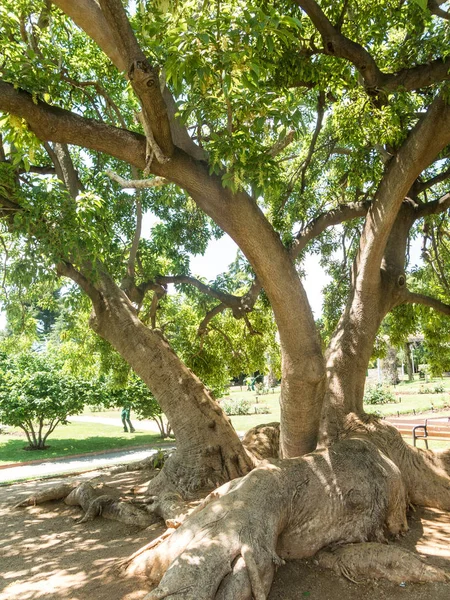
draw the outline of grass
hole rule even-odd
[[[127,434],[122,431],[121,427],[117,427],[93,423],[80,423],[74,422],[66,426],[60,425],[47,441],[49,448],[45,450],[27,451],[23,449],[27,444],[26,438],[21,430],[12,429],[6,434],[0,434],[0,465],[24,462],[32,460],[43,460],[93,452],[129,448],[146,445],[154,446],[161,443],[161,436],[147,432]]]
[[[48,440],[49,449],[41,451],[26,451],[22,448],[27,445],[26,437],[20,429],[12,429],[6,434],[0,434],[0,465],[17,462],[26,462],[31,460],[48,459],[100,451],[129,448],[144,445],[156,445],[161,443],[161,436],[149,432],[128,434],[122,431],[120,410],[95,411],[87,407],[83,415],[101,418],[117,418],[117,426],[89,423],[74,422],[66,426],[59,426]],[[418,413],[450,406],[450,378],[434,379],[427,382],[420,380],[412,382],[403,382],[396,386],[391,386],[391,390],[396,398],[396,402],[382,405],[365,405],[366,410],[384,416],[402,414]],[[245,386],[231,388],[227,398],[247,400],[251,406],[250,415],[230,416],[236,431],[243,432],[257,425],[280,420],[280,409],[279,405],[280,387],[266,394],[258,394],[254,391],[248,391]],[[420,389],[426,387],[433,389],[437,385],[443,385],[446,391],[435,394],[420,394]],[[254,410],[263,406],[268,407],[269,412],[265,414],[255,414]],[[131,414],[132,422],[139,428],[139,422]]]
[[[381,405],[365,405],[366,412],[374,412],[383,416],[419,413],[428,412],[435,409],[442,409],[450,407],[450,378],[434,378],[426,382],[423,380],[416,380],[412,382],[404,381],[395,386],[389,386],[390,391],[394,394],[397,401]],[[437,386],[443,386],[445,391],[436,393],[419,393],[427,388],[433,390]]]
[[[405,381],[395,386],[389,386],[396,399],[396,402],[380,405],[365,405],[365,411],[387,416],[401,414],[407,414],[427,412],[436,409],[442,409],[450,406],[450,378],[434,378],[426,382],[422,380],[416,380],[412,382]],[[237,387],[231,388],[227,398],[249,400],[252,410],[263,405],[268,406],[270,410],[270,414],[252,414],[241,416],[230,416],[231,420],[236,430],[245,431],[259,424],[280,420],[279,398],[280,388],[276,388],[274,393],[259,395],[252,391],[246,391],[245,385],[241,388]],[[418,393],[422,388],[433,388],[441,384],[444,388],[444,392],[430,394]]]

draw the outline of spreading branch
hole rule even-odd
[[[435,185],[444,181],[450,178],[450,168],[425,181],[416,180],[407,196],[412,198],[416,198],[419,194],[431,188]]]
[[[75,199],[82,188],[81,182],[79,180],[77,172],[73,164],[67,144],[55,143],[53,148],[49,143],[44,142],[44,146],[54,165],[56,173],[61,182],[62,182],[73,199]]]
[[[405,290],[404,294],[402,299],[403,303],[414,304],[419,304],[430,307],[439,312],[446,315],[450,315],[450,305],[446,304],[439,300],[433,297],[418,293],[415,293],[408,290]]]
[[[449,69],[450,65],[450,58],[439,58],[428,63],[419,65],[392,73],[385,73],[381,71],[373,57],[364,47],[343,35],[339,27],[335,28],[315,0],[294,0],[308,15],[321,36],[325,53],[331,55],[349,60],[355,66],[363,80],[368,93],[376,96],[381,90],[385,93],[393,92],[398,89],[409,90],[419,89],[440,82],[450,79]]]
[[[390,233],[398,214],[400,207],[413,183],[422,172],[432,163],[435,158],[450,142],[450,109],[444,89],[432,102],[427,112],[409,133],[406,140],[388,164],[373,201],[369,209],[360,241],[360,245],[356,265],[356,272],[362,285],[370,287],[374,283],[379,281],[381,263]]]
[[[198,336],[202,336],[207,333],[207,329],[210,322],[214,317],[223,312],[228,308],[226,304],[222,303],[216,305],[213,309],[209,310],[201,322],[198,328]]]
[[[152,151],[159,162],[166,160],[173,154],[173,145],[167,111],[161,90],[161,86],[157,69],[150,63],[139,45],[132,29],[121,0],[99,0],[99,4],[106,21],[112,33],[114,40],[125,63],[128,77],[142,107],[142,122],[147,139]]]
[[[290,130],[284,137],[276,142],[266,153],[273,158],[274,158],[278,155],[287,147],[292,143],[295,138],[295,130]]]
[[[372,201],[364,201],[366,202],[344,204],[321,214],[317,217],[309,222],[297,235],[295,240],[289,252],[293,258],[297,258],[300,253],[311,240],[317,237],[329,227],[345,222],[352,219],[365,216],[367,213]]]
[[[250,298],[246,295],[240,297],[224,292],[206,284],[193,277],[185,275],[179,275],[177,276],[163,276],[157,277],[150,282],[143,283],[137,288],[143,297],[148,290],[155,289],[155,286],[166,286],[170,284],[186,284],[194,286],[201,292],[220,301],[233,311],[233,315],[237,318],[241,318],[245,313],[250,311],[253,307],[254,301],[252,305],[253,298]]]
[[[427,203],[422,205],[418,205],[415,210],[416,214],[416,219],[422,218],[426,216],[434,215],[439,214],[447,210],[450,206],[450,193],[447,193],[438,199]]]
[[[56,269],[58,276],[64,276],[71,279],[81,287],[85,292],[93,301],[99,299],[100,295],[98,291],[87,278],[70,263],[65,261],[62,261],[57,264]]]

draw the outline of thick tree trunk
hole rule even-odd
[[[383,319],[391,309],[401,302],[406,283],[404,271],[405,252],[409,231],[415,219],[413,206],[406,201],[401,208],[388,239],[378,272],[378,276],[365,278],[359,274],[354,276],[353,291],[326,353],[328,387],[322,415],[320,434],[321,443],[330,443],[339,437],[347,414],[353,413],[360,415],[364,415],[363,400],[367,369],[372,354],[376,336]],[[355,260],[354,271],[359,266]]]
[[[188,518],[180,528],[156,544],[135,554],[126,565],[129,572],[146,576],[150,583],[160,585],[145,597],[152,600],[161,598],[211,600],[264,600],[270,588],[275,568],[286,558],[300,558],[311,556],[325,546],[336,543],[352,543],[370,540],[384,541],[386,532],[396,535],[407,529],[405,517],[406,499],[399,469],[369,442],[361,440],[346,440],[338,443],[331,449],[313,453],[303,458],[282,461],[256,469],[245,478],[227,484],[212,494]]]
[[[223,188],[221,178],[209,175],[207,165],[198,162],[194,164],[190,158],[180,153],[177,157],[177,170],[171,175],[188,191],[199,207],[236,241],[254,269],[270,301],[279,331],[282,360],[281,405],[281,434],[280,445],[281,455],[285,457],[299,456],[315,449],[325,388],[325,367],[320,340],[309,303],[292,258],[254,199],[244,192],[234,194]]]
[[[229,420],[198,378],[184,365],[171,348],[169,344],[157,330],[150,330],[140,322],[128,298],[107,275],[102,274],[96,284],[99,296],[93,299],[94,315],[91,319],[92,328],[114,347],[149,387],[170,422],[177,441],[177,452],[166,464],[163,471],[164,475],[153,482],[151,493],[158,493],[158,484],[171,484],[186,494],[200,487],[213,487],[250,472],[254,465],[254,460],[245,450]]]

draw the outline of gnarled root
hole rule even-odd
[[[228,481],[247,474],[251,471],[258,462],[254,456],[246,450],[239,452],[228,452],[219,445],[210,445],[204,449],[201,457],[185,456],[178,451],[168,457],[163,468],[157,476],[149,482],[147,492],[148,496],[157,496],[167,492],[179,492],[184,499],[194,498],[199,491],[208,491],[217,487]]]
[[[280,430],[280,423],[276,422],[266,424],[262,424],[252,428],[247,431],[242,441],[243,446],[257,459],[261,460],[279,458]]]
[[[365,415],[359,416],[352,413],[346,417],[344,434],[352,438],[359,436],[369,440],[397,465],[401,472],[404,484],[411,503],[426,507],[450,510],[450,481],[449,472],[450,463],[447,452],[434,452],[413,447],[406,443],[394,426],[371,415]]]
[[[171,528],[176,528],[181,525],[190,510],[179,493],[174,491],[168,491],[156,496],[151,496],[142,500],[134,501],[135,504],[141,505],[145,505],[146,510],[149,514],[153,514],[157,517],[159,517],[165,521],[166,527]]]
[[[13,506],[13,508],[28,506],[33,506],[54,500],[59,500],[64,498],[69,495],[72,490],[80,484],[77,482],[71,482],[62,484],[41,490],[30,496]]]
[[[128,502],[125,502],[106,494],[102,494],[101,490],[94,488],[90,483],[83,483],[76,488],[65,498],[64,502],[68,505],[80,505],[85,512],[84,516],[77,521],[81,523],[95,519],[99,514],[105,518],[115,520],[125,524],[145,528],[154,523],[158,519],[155,515],[145,509],[145,504],[142,508]]]
[[[246,476],[216,490],[190,515],[182,525],[165,539],[132,557],[127,566],[128,573],[145,575],[151,584],[160,584],[146,596],[146,600],[172,599],[227,600],[249,600],[253,597],[262,600],[267,596],[276,566],[286,557],[299,558],[313,555],[322,548],[333,543],[345,543],[385,539],[385,531],[396,534],[406,530],[406,498],[400,474],[396,466],[370,443],[362,440],[345,440],[330,448],[301,458],[263,465]]]
[[[384,578],[395,583],[408,582],[443,582],[450,581],[450,575],[443,570],[427,564],[422,561],[418,555],[394,545],[386,545],[373,542],[354,544],[338,548],[332,551],[321,551],[316,556],[319,565],[333,570],[336,574],[341,575],[356,583],[360,580]]]
[[[170,450],[159,450],[150,456],[144,459],[123,465],[121,465],[108,469],[109,474],[113,474],[114,475],[126,472],[145,470],[153,470],[162,468],[166,461],[173,452],[174,451]]]

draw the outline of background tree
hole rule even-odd
[[[21,428],[27,436],[29,450],[39,450],[47,448],[46,441],[59,424],[67,424],[69,416],[82,412],[86,402],[94,401],[99,392],[91,382],[73,377],[61,371],[62,364],[47,353],[38,354],[29,350],[11,358],[1,352],[0,377],[0,423]]]

